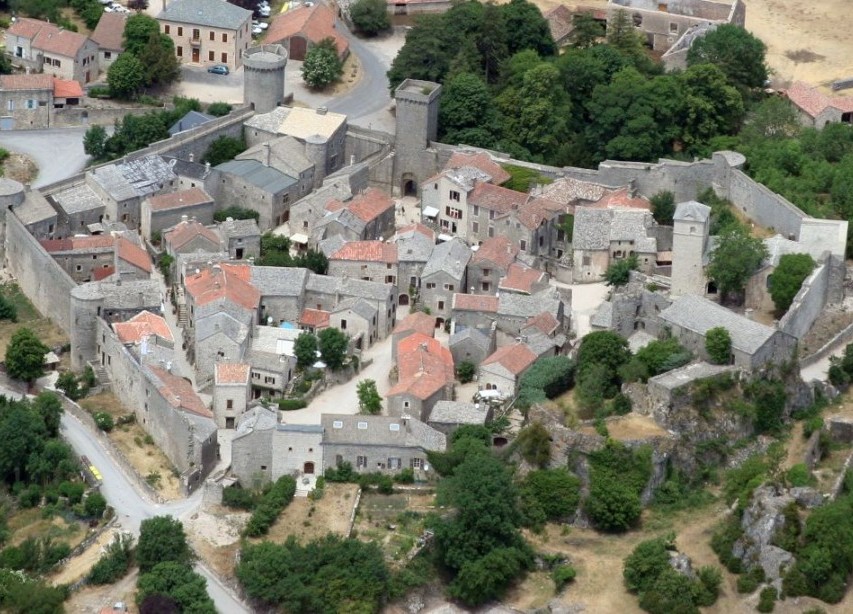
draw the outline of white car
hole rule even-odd
[[[103,10],[105,11],[103,12],[109,13],[116,12],[114,8],[111,6],[105,6]]]
[[[271,12],[270,8],[268,7],[263,7],[258,9],[259,14],[263,17],[269,17]]]
[[[268,29],[269,25],[268,23],[264,22],[260,22],[256,25],[262,30],[264,30]]]
[[[263,33],[263,29],[257,26],[253,26],[252,29],[252,35],[257,36]]]

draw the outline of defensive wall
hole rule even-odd
[[[819,265],[803,283],[799,291],[796,295],[789,309],[777,324],[779,329],[792,335],[798,339],[802,339],[809,330],[827,303],[831,268],[828,263]]]

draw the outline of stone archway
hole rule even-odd
[[[399,304],[401,306],[405,306],[409,305],[409,296],[406,294],[400,294],[398,298]]]
[[[307,475],[310,475],[314,474],[315,470],[315,465],[314,463],[309,461],[310,462],[305,462],[303,468],[303,473]]]
[[[404,173],[401,178],[400,191],[401,196],[417,196],[418,190],[416,179],[412,173]]]

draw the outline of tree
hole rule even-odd
[[[369,379],[358,381],[357,388],[357,394],[359,402],[359,408],[362,413],[373,414],[377,414],[381,412],[382,406],[382,398],[378,392],[375,380]]]
[[[228,115],[232,110],[232,105],[224,102],[214,102],[209,105],[207,109],[208,114],[216,117],[220,117]]]
[[[8,299],[4,296],[0,295],[0,320],[7,320],[13,322],[17,322],[17,309],[12,301]]]
[[[236,138],[223,135],[219,135],[210,145],[202,158],[202,162],[206,162],[211,164],[211,166],[216,166],[233,159],[247,149],[245,142],[242,138]]]
[[[725,74],[716,66],[709,64],[698,64],[690,67],[678,76],[684,88],[684,117],[681,129],[681,140],[685,148],[690,151],[699,151],[711,138],[724,134],[734,134],[740,127],[745,112],[742,94],[734,87],[727,84]]]
[[[144,67],[145,81],[145,86],[166,86],[178,80],[180,76],[180,68],[178,60],[175,54],[174,43],[168,35],[159,33],[151,33],[145,44],[136,55]]]
[[[620,51],[623,55],[631,57],[637,56],[643,53],[643,44],[641,36],[635,27],[627,11],[620,9],[615,14],[609,21],[607,27],[607,44]]]
[[[150,39],[152,34],[160,34],[160,26],[156,19],[143,13],[139,13],[128,18],[125,23],[123,35],[124,45],[125,52],[133,55],[138,56]]]
[[[357,32],[366,36],[371,37],[375,36],[379,33],[389,29],[391,25],[387,6],[384,0],[358,0],[350,5],[350,17]]]
[[[650,199],[653,215],[658,224],[665,226],[672,226],[676,207],[675,198],[674,194],[670,191],[663,191],[656,194]]]
[[[541,509],[543,516],[548,520],[558,520],[570,518],[575,512],[580,500],[580,480],[564,468],[542,469],[529,472],[521,485],[521,498],[525,509],[533,505]]]
[[[105,497],[98,492],[93,492],[86,497],[84,504],[84,508],[86,515],[95,518],[101,518],[105,512],[107,503]]]
[[[446,84],[440,101],[439,124],[443,142],[456,143],[464,143],[482,147],[492,146],[495,142],[494,128],[497,117],[493,97],[486,84],[481,78],[468,72],[462,72],[451,78]]]
[[[769,76],[765,62],[766,47],[762,41],[741,27],[729,24],[723,24],[704,36],[697,39],[688,51],[687,62],[689,67],[699,64],[713,64],[722,70],[730,84],[744,92],[754,88],[763,88]]]
[[[212,601],[207,592],[206,579],[197,573],[187,564],[168,560],[158,563],[148,571],[140,575],[137,586],[137,603],[142,604],[146,598],[152,595],[164,595],[173,598],[182,612],[192,612],[198,614],[216,614],[216,610]]]
[[[147,573],[160,563],[167,562],[172,562],[179,566],[187,566],[193,561],[193,555],[186,538],[182,522],[170,516],[157,516],[142,521],[136,555],[137,562],[141,573]]]
[[[102,555],[89,572],[87,580],[90,584],[101,585],[113,583],[125,575],[129,570],[133,559],[133,536],[126,534],[115,534],[112,542],[107,545]]]
[[[30,328],[22,327],[14,333],[6,350],[5,361],[7,373],[13,378],[30,383],[44,375],[44,358],[49,350],[35,335]]]
[[[321,354],[321,358],[328,368],[334,371],[339,369],[343,366],[347,353],[349,342],[349,337],[339,329],[330,327],[322,330],[318,336],[318,346]]]
[[[294,351],[297,361],[297,367],[300,369],[305,369],[317,362],[317,352],[318,346],[317,337],[312,333],[304,331],[297,338],[294,344]]]
[[[582,339],[578,354],[578,372],[593,364],[603,364],[611,371],[615,371],[630,359],[631,354],[626,340],[613,331],[595,331],[587,335]]]
[[[517,440],[519,448],[519,452],[524,460],[533,465],[541,468],[547,465],[550,458],[550,435],[547,430],[541,422],[534,422],[521,430]]]
[[[42,419],[46,432],[49,437],[58,437],[62,414],[64,410],[58,397],[52,392],[45,391],[39,394],[33,403],[33,407],[36,412]]]
[[[123,99],[133,99],[145,83],[145,68],[140,60],[134,55],[128,52],[123,52],[110,66],[107,73],[107,83],[109,87],[111,96]]]
[[[104,158],[106,153],[106,144],[107,136],[106,129],[100,125],[92,125],[85,133],[83,142],[84,148],[84,152],[96,160],[100,160]]]
[[[149,0],[128,0],[127,5],[129,9],[139,12],[145,11],[149,5]]]
[[[507,4],[501,5],[506,31],[509,35],[507,42],[509,56],[529,48],[542,57],[554,56],[557,50],[547,22],[537,6],[525,0],[512,0]]]
[[[761,239],[752,237],[744,230],[739,228],[730,228],[719,235],[716,248],[712,253],[707,271],[709,278],[715,282],[722,297],[736,296],[739,301],[750,277],[756,272],[767,257],[767,248]]]
[[[572,17],[572,30],[570,35],[571,45],[576,48],[584,49],[594,46],[605,34],[605,29],[602,23],[591,15],[587,14],[574,14]]]
[[[630,279],[630,272],[637,269],[638,265],[638,261],[636,256],[632,255],[627,258],[617,260],[609,265],[604,274],[604,278],[608,286],[619,286],[627,284]]]
[[[67,371],[61,374],[57,380],[56,387],[63,391],[68,398],[72,400],[78,400],[81,396],[81,392],[77,377],[73,372]]]
[[[463,384],[473,381],[476,371],[476,365],[469,361],[462,361],[457,365],[456,370],[457,379]]]
[[[644,541],[637,545],[631,554],[624,560],[623,575],[626,588],[633,593],[641,593],[652,587],[661,573],[670,566],[670,556],[669,552],[673,546],[672,542],[674,535],[657,538]]]
[[[343,66],[338,54],[334,39],[326,38],[308,50],[303,61],[302,71],[303,79],[310,88],[322,89],[338,80],[343,72]]]
[[[705,337],[705,348],[712,363],[717,364],[729,364],[731,360],[731,338],[727,329],[723,327],[714,327],[707,331]]]
[[[239,220],[254,219],[257,223],[260,215],[258,211],[242,207],[235,205],[233,205],[218,211],[214,214],[214,221],[221,222],[225,222],[229,217],[234,220]]]
[[[140,614],[181,614],[181,609],[176,600],[171,597],[164,595],[155,593],[147,596],[139,604],[139,610]]]
[[[780,257],[779,262],[770,279],[770,293],[776,308],[777,315],[782,315],[787,311],[801,287],[803,282],[811,273],[815,266],[815,262],[809,254],[785,254]]]

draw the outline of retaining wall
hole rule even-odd
[[[779,322],[778,328],[783,331],[792,335],[799,340],[807,333],[824,308],[827,301],[830,272],[830,266],[825,264],[817,267],[803,283],[799,291],[795,297],[789,309]]]

